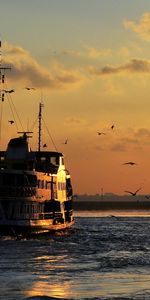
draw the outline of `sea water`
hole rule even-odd
[[[113,299],[118,300],[133,299],[150,299],[150,213],[146,212],[110,212],[106,211],[104,212],[80,212],[76,213],[76,222],[72,229],[63,233],[52,235],[16,240],[16,238],[6,237],[0,238],[0,300],[27,300],[74,299]]]

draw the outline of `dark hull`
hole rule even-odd
[[[49,234],[67,230],[69,228],[73,225],[75,221],[74,220],[70,222],[66,222],[62,224],[59,224],[47,226],[33,226],[35,227],[29,226],[20,226],[0,225],[0,236],[12,236],[18,238],[16,239],[23,237],[28,237],[30,236],[42,234],[49,233]]]

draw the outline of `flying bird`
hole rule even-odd
[[[125,191],[123,192],[129,193],[133,196],[136,196],[137,192],[143,188],[140,188],[138,189],[134,192],[129,191]]]
[[[122,164],[125,165],[133,165],[131,166],[136,165],[137,165],[137,163],[130,161]]]
[[[2,90],[6,93],[12,93],[16,91],[13,89],[9,90]]]
[[[63,144],[67,144],[68,142],[68,137],[64,142]]]
[[[97,132],[98,135],[103,135],[101,134],[106,135],[106,133],[102,132]]]
[[[7,121],[11,124],[13,124],[15,122],[12,120]]]
[[[25,87],[25,89],[30,90],[35,90],[35,88],[33,87]]]
[[[114,123],[111,127],[112,131],[113,130],[115,126]]]

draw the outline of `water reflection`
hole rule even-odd
[[[149,291],[149,285],[150,275],[142,274],[131,274],[127,273],[127,274],[117,272],[117,273],[98,274],[91,279],[89,273],[88,276],[84,276],[84,281],[82,277],[79,283],[76,277],[75,281],[70,282],[54,283],[48,281],[48,278],[42,278],[37,282],[33,284],[31,289],[26,292],[26,297],[41,296],[46,296],[59,298],[64,299],[70,298],[73,299],[85,299],[83,298],[92,299],[94,295],[94,297],[111,297],[115,296],[122,297],[130,296],[131,297],[136,294],[145,293]]]
[[[121,217],[113,218],[113,216],[97,218],[96,214],[91,218],[78,218],[74,231],[71,235],[48,237],[50,238],[37,238],[33,239],[16,241],[12,240],[0,240],[0,274],[1,278],[0,283],[0,300],[8,300],[12,299],[19,300],[23,299],[27,300],[37,298],[44,300],[46,297],[64,299],[93,299],[97,297],[97,299],[150,299],[150,291],[149,287],[150,277],[150,245],[150,218],[140,217],[135,218]]]
[[[67,267],[67,262],[70,258],[65,248],[60,246],[61,242],[58,237],[55,242],[51,239],[43,240],[36,239],[32,240],[25,240],[17,241],[8,239],[8,240],[5,239],[0,241],[0,252],[1,250],[0,263],[1,267],[0,271],[0,275],[2,278],[0,282],[0,299],[13,299],[8,297],[14,297],[14,299],[23,299],[21,297],[25,296],[26,297],[46,295],[47,296],[63,298],[68,297],[70,289],[69,284],[65,278],[64,273]]]
[[[48,255],[41,255],[43,256],[39,256],[35,257],[35,263],[37,260],[37,264],[40,263],[46,264],[45,265],[45,267],[48,268],[50,267],[49,263],[55,263],[61,261],[62,261],[67,258],[67,255],[60,255],[56,256]]]
[[[53,297],[62,298],[62,299],[67,298],[71,296],[69,284],[63,282],[62,284],[49,282],[47,279],[49,279],[44,277],[32,285],[31,289],[28,290],[25,294],[26,297],[43,296]]]

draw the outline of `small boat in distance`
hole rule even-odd
[[[32,151],[29,145],[29,139],[31,132],[19,132],[20,136],[13,138],[8,141],[7,149],[4,151],[0,150],[0,235],[17,235],[27,236],[33,234],[61,231],[70,227],[74,224],[74,220],[72,207],[73,195],[71,180],[71,176],[65,166],[63,154],[61,152],[53,151],[41,151],[41,119],[42,105],[40,102],[39,107],[39,128],[38,151]],[[4,83],[4,77],[5,69],[0,64],[0,77],[1,83]],[[4,101],[4,93],[1,88],[0,95],[1,101]]]

